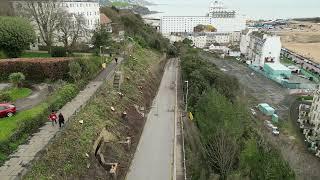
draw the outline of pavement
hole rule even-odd
[[[19,146],[16,152],[10,155],[10,159],[0,168],[0,180],[11,180],[20,179],[27,172],[28,168],[32,165],[32,161],[40,157],[41,151],[45,149],[52,139],[56,136],[59,131],[63,131],[63,129],[60,129],[58,125],[52,126],[51,122],[47,122],[44,126],[39,129],[39,132],[33,134],[28,143],[23,145]],[[64,106],[58,113],[62,113],[64,115],[66,123],[71,119],[73,115],[74,115],[81,110],[95,93],[103,84],[104,80],[112,78],[114,72],[118,65],[113,62],[105,69],[93,80],[71,101]],[[121,62],[123,58],[119,58],[119,62]]]
[[[128,180],[169,180],[174,179],[176,170],[174,161],[175,157],[174,151],[175,151],[176,134],[177,110],[177,93],[176,89],[177,79],[177,72],[178,64],[175,59],[170,59],[166,65],[165,70],[158,93],[155,99],[148,115],[144,129],[142,134],[133,160],[126,178]]]

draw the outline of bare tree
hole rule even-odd
[[[219,171],[220,175],[221,175],[221,179],[226,179],[228,174],[230,173],[236,160],[239,147],[235,140],[230,137],[224,130],[220,129],[213,136],[209,138],[205,138],[204,149],[206,153],[210,166]]]
[[[24,2],[24,5],[22,9],[22,14],[26,16],[36,23],[37,25],[40,36],[44,43],[46,44],[50,51],[54,41],[54,33],[55,33],[59,18],[58,18],[61,13],[62,5],[60,1],[61,0],[29,0]]]
[[[81,36],[81,35],[86,33],[87,31],[86,25],[86,21],[83,15],[79,14],[69,13],[65,11],[62,13],[60,13],[59,17],[59,21],[57,25],[59,39],[63,42],[65,48],[69,51],[71,51],[74,47]]]

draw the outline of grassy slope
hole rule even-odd
[[[93,148],[92,147],[97,134],[106,126],[110,128],[113,133],[122,138],[123,134],[121,134],[116,130],[118,126],[122,126],[119,122],[119,116],[118,116],[110,111],[110,106],[114,106],[118,113],[122,112],[129,104],[141,104],[142,95],[138,90],[139,81],[146,78],[148,72],[147,70],[151,64],[155,64],[161,58],[157,53],[147,50],[137,49],[139,50],[135,50],[134,55],[138,60],[130,59],[123,65],[124,76],[130,78],[126,82],[122,84],[122,91],[126,96],[120,101],[116,94],[112,89],[110,84],[106,84],[97,94],[97,97],[91,100],[83,110],[72,120],[68,124],[62,135],[64,138],[58,138],[48,147],[48,151],[35,163],[31,170],[24,179],[66,179],[71,177],[77,179],[88,174],[87,166],[90,162],[89,158],[86,158],[85,154],[92,152]],[[80,120],[84,121],[83,125],[78,124]]]

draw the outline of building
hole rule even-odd
[[[315,91],[315,92],[312,104],[309,115],[310,123],[313,127],[314,125],[314,130],[313,135],[319,137],[320,137],[320,86],[319,89]]]
[[[287,67],[279,63],[265,63],[263,68],[265,72],[269,77],[273,76],[274,77],[281,77],[289,79],[291,76],[291,70]]]
[[[99,8],[100,8],[98,0],[63,0],[58,2],[57,7],[63,9],[69,13],[80,15],[80,14],[83,15],[86,20],[86,24],[88,29],[93,31],[100,22],[100,12]],[[26,0],[13,0],[11,2],[15,12],[18,14],[20,9],[25,6]]]
[[[147,17],[143,17],[144,22],[152,27],[158,32],[160,31],[160,22],[161,20],[157,18],[150,18],[146,16]]]
[[[102,13],[100,13],[100,25],[107,29],[108,32],[112,33],[112,20],[104,14]]]
[[[96,27],[100,25],[100,10],[99,1],[97,0],[69,0],[53,1],[49,1],[40,0],[36,1],[39,3],[43,2],[43,4],[50,3],[54,5],[55,9],[58,8],[67,12],[74,15],[82,15],[84,18],[86,27],[84,28],[88,31],[85,33],[81,33],[81,39],[84,41],[88,41],[91,37],[92,33],[91,32],[96,29]],[[28,0],[12,0],[10,2],[15,14],[19,15],[23,14],[24,9],[27,5]],[[41,42],[40,33],[38,27],[34,20],[33,24],[35,28],[36,32],[38,36],[38,42],[35,44],[44,44]],[[55,45],[61,45],[56,37],[55,41]],[[59,32],[55,32],[56,35],[59,35]],[[37,5],[36,8],[38,8]],[[57,3],[52,3],[55,2]]]
[[[243,32],[246,33],[242,36],[240,44],[240,49],[242,54],[247,60],[251,61],[251,64],[258,67],[264,67],[265,62],[266,63],[280,63],[280,59],[281,45],[280,37],[261,31],[249,31],[251,30]]]
[[[191,33],[173,33],[169,36],[167,36],[171,43],[181,41],[186,38],[192,40],[193,44],[192,45],[198,48],[207,48],[211,45],[219,46],[221,45],[226,46],[228,45],[239,44],[240,40],[240,32],[195,32]]]
[[[183,32],[190,33],[194,32],[194,28],[199,25],[210,25],[215,28],[217,32],[226,32],[241,31],[246,28],[246,21],[244,17],[238,14],[234,10],[230,10],[224,7],[223,3],[215,1],[210,4],[209,10],[207,16],[165,16],[161,18],[160,29],[161,33],[165,35],[173,33]]]

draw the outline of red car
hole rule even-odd
[[[0,118],[5,117],[9,117],[13,116],[16,112],[16,107],[14,105],[5,103],[4,104],[0,104]]]

